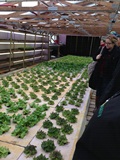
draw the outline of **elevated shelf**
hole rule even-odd
[[[20,68],[28,66],[28,63],[32,65],[44,61],[49,60],[49,39],[48,35],[44,35],[25,33],[17,32],[5,30],[0,30],[1,31],[0,38],[0,63],[1,61],[0,68],[0,72],[4,73],[4,69],[6,73],[6,68],[8,68],[8,71],[15,69],[18,69],[17,65],[18,63]]]

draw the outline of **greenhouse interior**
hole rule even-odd
[[[81,136],[94,113],[95,105],[95,90],[91,89],[88,84],[89,79],[88,72],[88,66],[92,61],[92,57],[98,50],[100,43],[101,37],[106,36],[112,31],[114,31],[120,35],[120,0],[34,0],[0,0],[0,123],[0,160],[72,160],[75,150],[77,141]]]

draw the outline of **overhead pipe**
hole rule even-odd
[[[37,16],[39,15],[35,12],[33,11],[29,11],[32,13],[36,15]]]

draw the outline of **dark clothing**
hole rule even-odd
[[[110,81],[105,90],[101,98],[100,97],[99,105],[103,104],[106,100],[107,99],[111,97],[113,95],[118,91],[120,90],[120,59],[115,69],[112,80]]]
[[[117,46],[113,46],[115,47],[111,50],[113,51],[108,51],[105,46],[102,53],[102,57],[98,60],[98,63],[97,63],[94,71],[89,80],[89,87],[91,87],[91,88],[96,90],[96,97],[98,97],[98,100],[99,101],[105,90],[107,86],[113,77],[114,72],[118,62],[120,58],[120,50]],[[92,59],[96,60],[95,57]],[[100,102],[98,102],[96,102],[98,103]]]
[[[99,77],[99,85],[97,87],[96,93],[96,97],[95,102],[96,108],[99,108],[100,104],[100,99],[104,93],[105,90],[107,85],[109,84],[110,80],[110,79],[106,77],[107,78],[101,77]]]
[[[115,69],[111,70],[113,69],[110,67],[112,74],[112,78],[105,89],[101,98],[99,102],[100,107],[94,114],[81,137],[78,141],[76,145],[76,149],[73,158],[73,160],[120,160],[120,57],[119,59],[120,52],[118,52],[116,47],[114,56],[113,56],[111,61],[114,65],[116,61],[116,64]],[[106,100],[109,98],[108,102]],[[118,56],[118,60],[116,59]]]
[[[97,110],[91,119],[84,132],[80,139],[78,141],[76,146],[76,150],[74,154],[73,160],[120,160],[120,92],[116,94],[104,105],[103,112],[102,111],[100,115],[99,109]]]

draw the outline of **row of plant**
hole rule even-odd
[[[57,100],[59,96],[60,95],[61,95],[70,84],[70,81],[64,82],[62,79],[61,83],[58,81],[56,81],[61,79],[57,77],[51,77],[51,80],[50,77],[52,75],[58,74],[58,69],[55,65],[55,70],[53,62],[46,62],[44,63],[43,62],[42,66],[40,65],[31,69],[23,71],[22,73],[17,73],[17,76],[21,77],[19,78],[13,76],[15,75],[10,76],[6,76],[6,77],[2,79],[2,85],[8,89],[7,91],[9,92],[12,99],[14,99],[18,97],[19,96],[24,99],[27,100],[32,99],[40,102],[43,100],[44,101],[50,105],[54,105],[54,100]],[[69,77],[71,73],[71,72],[69,73],[65,71],[61,73],[59,77],[62,77],[63,79],[67,80],[67,76]],[[48,67],[48,63],[50,65],[49,67],[53,66],[52,71],[53,73],[48,74],[50,70],[46,69],[45,70],[45,65],[47,65]],[[42,91],[42,94],[38,99],[37,92],[39,92]],[[33,90],[33,92],[29,91],[29,93],[26,93],[26,91],[30,89],[31,87]],[[47,73],[50,78],[46,77],[45,79],[46,74]],[[50,94],[53,94],[51,98],[50,95]],[[59,62],[55,62],[56,65]],[[72,63],[72,68],[74,68],[73,65]],[[77,75],[75,74],[73,77],[74,77]],[[18,82],[18,79],[19,79],[20,82]],[[17,82],[14,82],[15,79]],[[65,75],[64,78],[63,77],[63,75]],[[8,99],[10,99],[9,97],[8,95]],[[72,102],[73,104],[72,100],[70,103]],[[44,64],[44,68],[43,65],[43,64]],[[61,71],[61,66],[60,69]],[[41,79],[42,76],[42,81]],[[45,86],[47,85],[48,87]],[[39,98],[42,98],[42,100],[41,99]],[[71,69],[70,67],[69,69]],[[54,68],[54,72],[53,71]],[[57,72],[56,70],[57,68]],[[48,71],[46,72],[44,71]],[[48,85],[49,83],[49,87]],[[78,104],[77,102],[76,104]],[[6,97],[7,99],[7,96]]]
[[[64,105],[63,100],[62,102],[59,107],[59,104],[56,109],[57,112],[52,112],[50,116],[50,119],[55,119],[57,125],[62,126],[62,128],[53,127],[53,123],[49,120],[44,121],[43,126],[43,128],[48,128],[48,132],[46,133],[43,131],[38,131],[36,136],[38,139],[42,139],[46,138],[46,136],[57,139],[57,143],[60,145],[64,145],[68,143],[69,143],[67,138],[66,135],[67,134],[71,134],[73,131],[73,129],[71,125],[68,125],[68,121],[70,123],[75,123],[77,122],[77,118],[74,116],[80,113],[79,112],[78,110],[73,108],[71,112],[69,111],[71,110],[64,110],[63,105]],[[77,90],[76,99],[80,99],[77,94],[80,94],[81,98],[82,99],[85,93],[87,86],[87,70],[84,70],[84,71],[81,77],[77,79],[77,81],[73,84],[72,89],[66,94],[70,99],[72,98],[67,95],[69,93],[73,93]],[[60,152],[55,150],[56,147],[53,140],[49,140],[49,138],[47,141],[43,141],[41,145],[42,149],[46,152],[50,152],[49,158],[51,157],[51,153],[53,153],[55,154],[54,158],[58,160],[63,160],[63,158]],[[59,112],[62,112],[62,115],[67,118],[67,120],[63,118],[59,117]],[[37,157],[35,157],[36,159],[42,156],[46,159],[49,159],[44,156],[46,155],[44,155],[42,154]],[[64,132],[61,134],[60,135],[60,130]],[[82,101],[79,101],[79,106]],[[66,103],[65,105],[67,105]]]
[[[23,114],[14,114],[11,116],[10,116],[7,114],[3,112],[0,112],[0,135],[4,134],[5,132],[9,131],[9,130],[11,127],[12,123],[16,124],[16,126],[12,133],[10,134],[13,136],[19,137],[20,138],[24,138],[28,132],[29,128],[33,127],[34,126],[41,120],[45,118],[46,114],[46,112],[49,108],[50,107],[45,104],[41,106],[40,107],[37,103],[34,110],[31,114],[28,115],[24,113],[27,113],[31,111],[26,109],[23,112]],[[20,106],[22,110],[24,106],[24,101],[21,100],[21,104]],[[14,109],[16,109],[17,106],[13,105]]]
[[[14,99],[20,96],[26,100],[34,99],[38,99],[37,93],[38,94],[40,92],[42,93],[41,100],[39,97],[39,101],[42,101],[42,99],[48,103],[49,105],[53,105],[54,104],[54,100],[57,100],[59,95],[61,95],[70,84],[70,80],[69,82],[65,77],[60,80],[59,81],[58,77],[54,77],[50,79],[50,78],[46,80],[45,81],[45,77],[40,78],[38,74],[38,77],[33,78],[33,75],[31,79],[32,79],[32,82],[29,83],[25,78],[24,72],[26,73],[26,71],[24,71],[23,74],[20,78],[16,78],[16,76],[14,80],[13,77],[11,80],[10,76],[8,76],[2,79],[2,85],[6,88],[10,90],[11,98]],[[50,98],[50,93],[53,96],[51,97]],[[18,79],[19,79],[20,82],[18,82]],[[14,82],[15,79],[17,82]],[[21,75],[20,73],[19,75]],[[42,79],[44,78],[44,80]],[[27,94],[26,92],[27,90]],[[23,77],[24,75],[24,78]],[[39,80],[36,80],[37,79]],[[24,83],[23,81],[24,80]]]
[[[37,139],[42,140],[41,147],[44,152],[49,153],[49,156],[50,160],[55,160],[55,159],[59,160],[63,160],[64,159],[60,151],[57,150],[54,141],[57,141],[58,145],[63,146],[69,143],[70,143],[67,138],[67,135],[69,135],[73,133],[73,128],[71,124],[73,124],[77,122],[77,117],[75,117],[79,114],[79,110],[76,108],[70,109],[72,110],[67,110],[62,106],[57,105],[55,111],[50,114],[49,119],[46,119],[43,123],[43,124],[42,128],[47,130],[45,131],[42,130],[42,129],[37,132],[36,137]],[[34,145],[30,145],[25,148],[24,152],[28,158],[28,156],[35,156],[37,152],[36,146]],[[44,159],[48,159],[43,153],[38,156],[33,158],[33,160],[38,159],[44,157]],[[57,125],[58,127],[54,126]],[[62,116],[59,115],[61,114]],[[34,150],[34,154],[33,152]],[[53,139],[50,139],[51,138]]]

